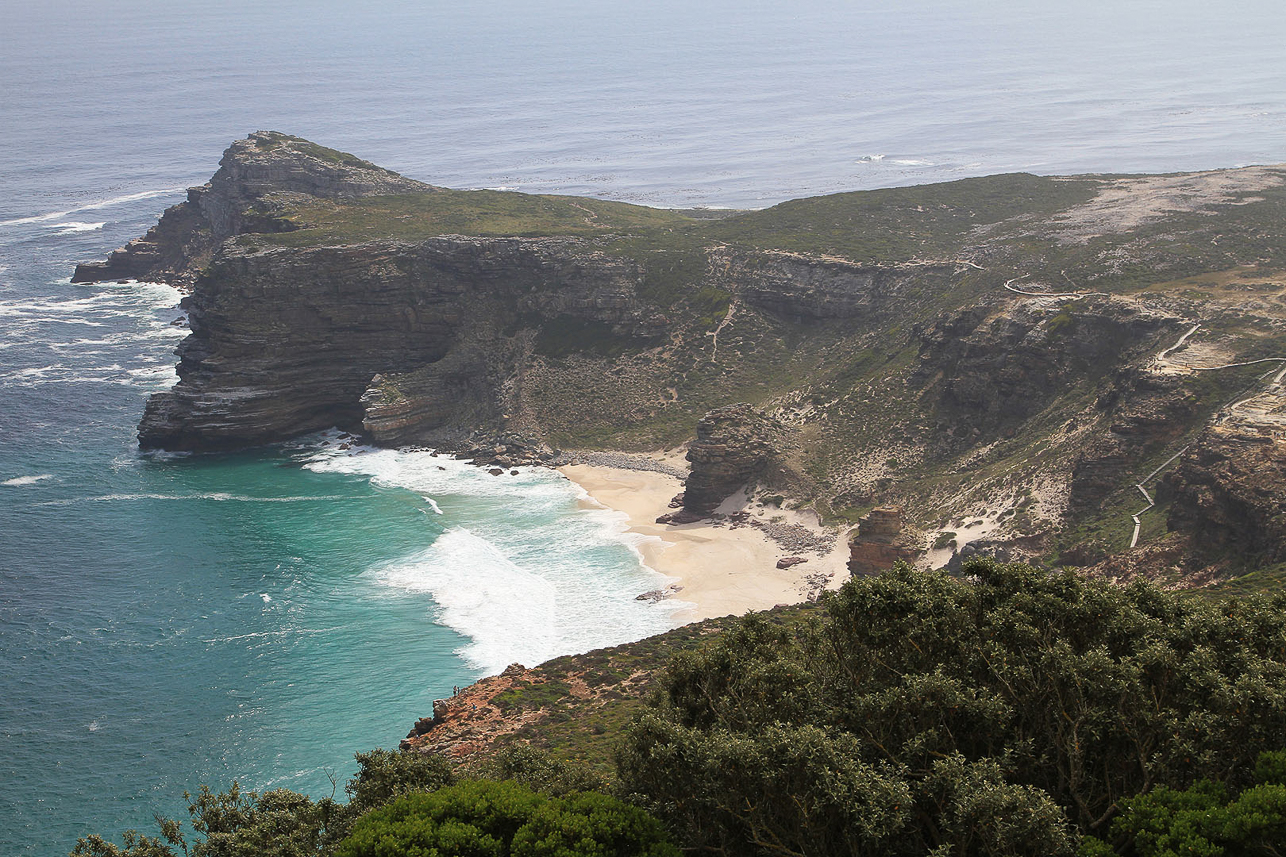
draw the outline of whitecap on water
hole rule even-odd
[[[0,485],[13,487],[17,487],[35,484],[48,480],[53,479],[53,474],[40,474],[36,475],[21,476],[8,479],[0,483]]]
[[[552,584],[508,559],[496,546],[462,527],[445,532],[425,552],[374,572],[382,584],[409,592],[430,594],[440,610],[439,621],[473,640],[459,653],[473,666],[492,674],[517,661],[531,666],[555,656],[556,593]]]
[[[171,187],[133,193],[94,202],[61,211],[0,221],[0,226],[11,226],[46,222],[52,220],[57,220],[82,211],[99,210],[130,202],[177,193],[185,189],[181,187]]]
[[[89,222],[70,221],[66,222],[49,224],[43,224],[43,227],[49,229],[58,229],[59,231],[55,234],[60,236],[100,230],[106,225],[106,221],[102,222]]]
[[[432,519],[447,529],[428,550],[374,571],[378,580],[404,590],[428,594],[440,609],[439,621],[474,639],[463,655],[472,663],[486,669],[499,669],[516,660],[529,666],[554,656],[622,643],[673,627],[673,614],[685,605],[673,601],[655,604],[636,601],[636,595],[662,586],[669,579],[644,565],[640,546],[646,538],[627,532],[627,516],[601,507],[587,508],[585,491],[559,474],[546,468],[521,467],[498,476],[468,462],[422,450],[379,450],[330,446],[312,455],[303,466],[316,472],[367,476],[377,488],[410,490],[442,514]],[[462,599],[476,585],[495,593],[495,604],[508,604],[499,613]],[[518,610],[522,632],[511,634],[501,613]]]

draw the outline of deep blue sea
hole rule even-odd
[[[796,196],[1020,170],[1042,173],[1177,171],[1286,161],[1286,5],[1242,0],[1231,10],[1204,0],[801,2],[348,2],[0,1],[0,781],[0,855],[57,857],[85,833],[149,827],[154,812],[181,813],[185,787],[285,787],[323,796],[350,774],[352,752],[395,744],[438,695],[502,667],[634,638],[671,626],[671,608],[633,600],[656,584],[612,512],[579,509],[577,488],[545,471],[501,480],[427,453],[341,449],[333,433],[237,456],[140,456],[133,435],[147,395],[173,382],[178,292],[156,283],[70,285],[71,269],[139,235],[190,186],[207,180],[228,142],[258,128],[302,135],[435,184],[586,194],[653,205],[760,207]]]

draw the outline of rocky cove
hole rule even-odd
[[[750,212],[667,211],[588,199],[445,189],[406,179],[360,159],[282,133],[258,132],[230,146],[212,180],[165,213],[155,228],[102,262],[79,265],[75,280],[155,279],[184,287],[191,334],[179,348],[178,385],[150,399],[138,432],[142,446],[195,452],[240,449],[338,425],[379,445],[427,445],[501,467],[556,462],[555,449],[610,455],[686,447],[686,483],[673,526],[749,510],[802,509],[850,541],[852,572],[874,574],[898,559],[940,566],[967,552],[1075,566],[1108,577],[1150,576],[1172,585],[1223,584],[1252,574],[1273,581],[1286,550],[1278,520],[1286,450],[1278,421],[1282,379],[1254,361],[1286,356],[1286,171],[1273,167],[1147,178],[1006,176],[800,200]],[[1139,480],[1173,457],[1147,488],[1158,499],[1130,544]]]

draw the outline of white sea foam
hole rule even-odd
[[[130,202],[177,193],[185,189],[181,187],[172,187],[134,193],[107,199],[60,211],[1,221],[0,226],[7,226],[46,222],[52,220],[58,220],[78,212],[103,209]]]
[[[304,467],[315,471],[367,476],[377,488],[410,490],[443,514],[437,520],[448,528],[430,550],[374,572],[380,581],[431,596],[442,611],[438,620],[473,638],[463,655],[480,668],[499,669],[516,659],[530,666],[549,657],[625,642],[673,627],[673,613],[684,605],[677,602],[649,603],[636,601],[635,596],[664,584],[668,579],[644,566],[640,545],[647,539],[627,532],[627,515],[602,508],[585,508],[586,492],[557,473],[543,468],[518,468],[518,475],[492,476],[487,469],[426,451],[352,449],[347,452],[331,446],[313,455]],[[553,592],[552,609],[523,613],[521,636],[455,592],[456,585],[467,591],[478,575],[491,575],[498,568],[487,587],[512,584],[519,593],[538,590]],[[516,649],[523,638],[533,641],[527,649]],[[438,566],[448,567],[450,573],[443,579]],[[472,566],[473,577],[463,571]]]
[[[56,235],[71,235],[85,232],[101,230],[106,224],[106,222],[89,222],[70,221],[62,223],[43,224],[44,228],[55,229],[61,230]]]
[[[133,386],[148,389],[165,389],[178,382],[178,376],[175,366],[166,363],[166,365],[145,367],[129,370],[130,380],[126,382]]]
[[[894,159],[892,163],[904,166],[934,166],[933,162],[927,160],[917,159]]]
[[[69,499],[46,501],[36,505],[59,506],[85,502],[111,502],[156,500],[171,501],[181,501],[204,500],[222,502],[261,503],[288,503],[349,500],[354,498],[343,495],[292,496],[286,497],[259,497],[218,492],[190,494],[132,493],[121,493],[73,498]]]
[[[30,485],[54,478],[52,474],[42,474],[38,475],[33,475],[16,477],[0,482],[0,485],[5,486],[16,487]]]
[[[139,317],[149,316],[156,311],[177,306],[182,294],[179,290],[165,284],[140,281],[126,281],[121,283],[95,284],[96,293],[82,297],[66,297],[59,295],[42,296],[24,300],[0,301],[0,317],[49,319],[67,323],[91,323],[92,316]]]
[[[887,155],[881,154],[868,154],[857,159],[857,163],[869,163],[883,161]]]
[[[555,644],[556,588],[540,576],[512,562],[496,546],[462,527],[444,532],[427,551],[375,572],[382,584],[409,592],[430,594],[440,609],[439,621],[473,640],[460,653],[472,666],[492,674],[517,661],[532,666],[558,654]]]
[[[270,631],[254,632],[230,636],[210,638],[202,640],[207,644],[216,643],[236,642],[251,639],[286,637],[296,635],[324,634],[342,630],[339,626],[313,629],[307,628],[287,628]]]

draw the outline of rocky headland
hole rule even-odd
[[[275,132],[258,132],[230,146],[213,178],[167,212],[147,235],[75,271],[79,282],[130,277],[182,286],[192,332],[179,349],[179,384],[149,400],[138,434],[142,446],[197,451],[236,449],[337,426],[385,446],[420,444],[465,453],[498,468],[557,461],[560,449],[607,455],[687,446],[687,477],[675,524],[744,512],[807,508],[850,537],[851,571],[870,575],[899,558],[937,567],[977,552],[1083,567],[1087,573],[1124,578],[1141,573],[1172,585],[1225,584],[1251,573],[1265,587],[1286,573],[1286,444],[1280,419],[1286,351],[1286,168],[1266,167],[1158,177],[1012,175],[797,200],[755,212],[668,211],[581,198],[443,189],[407,179],[348,154]]]

